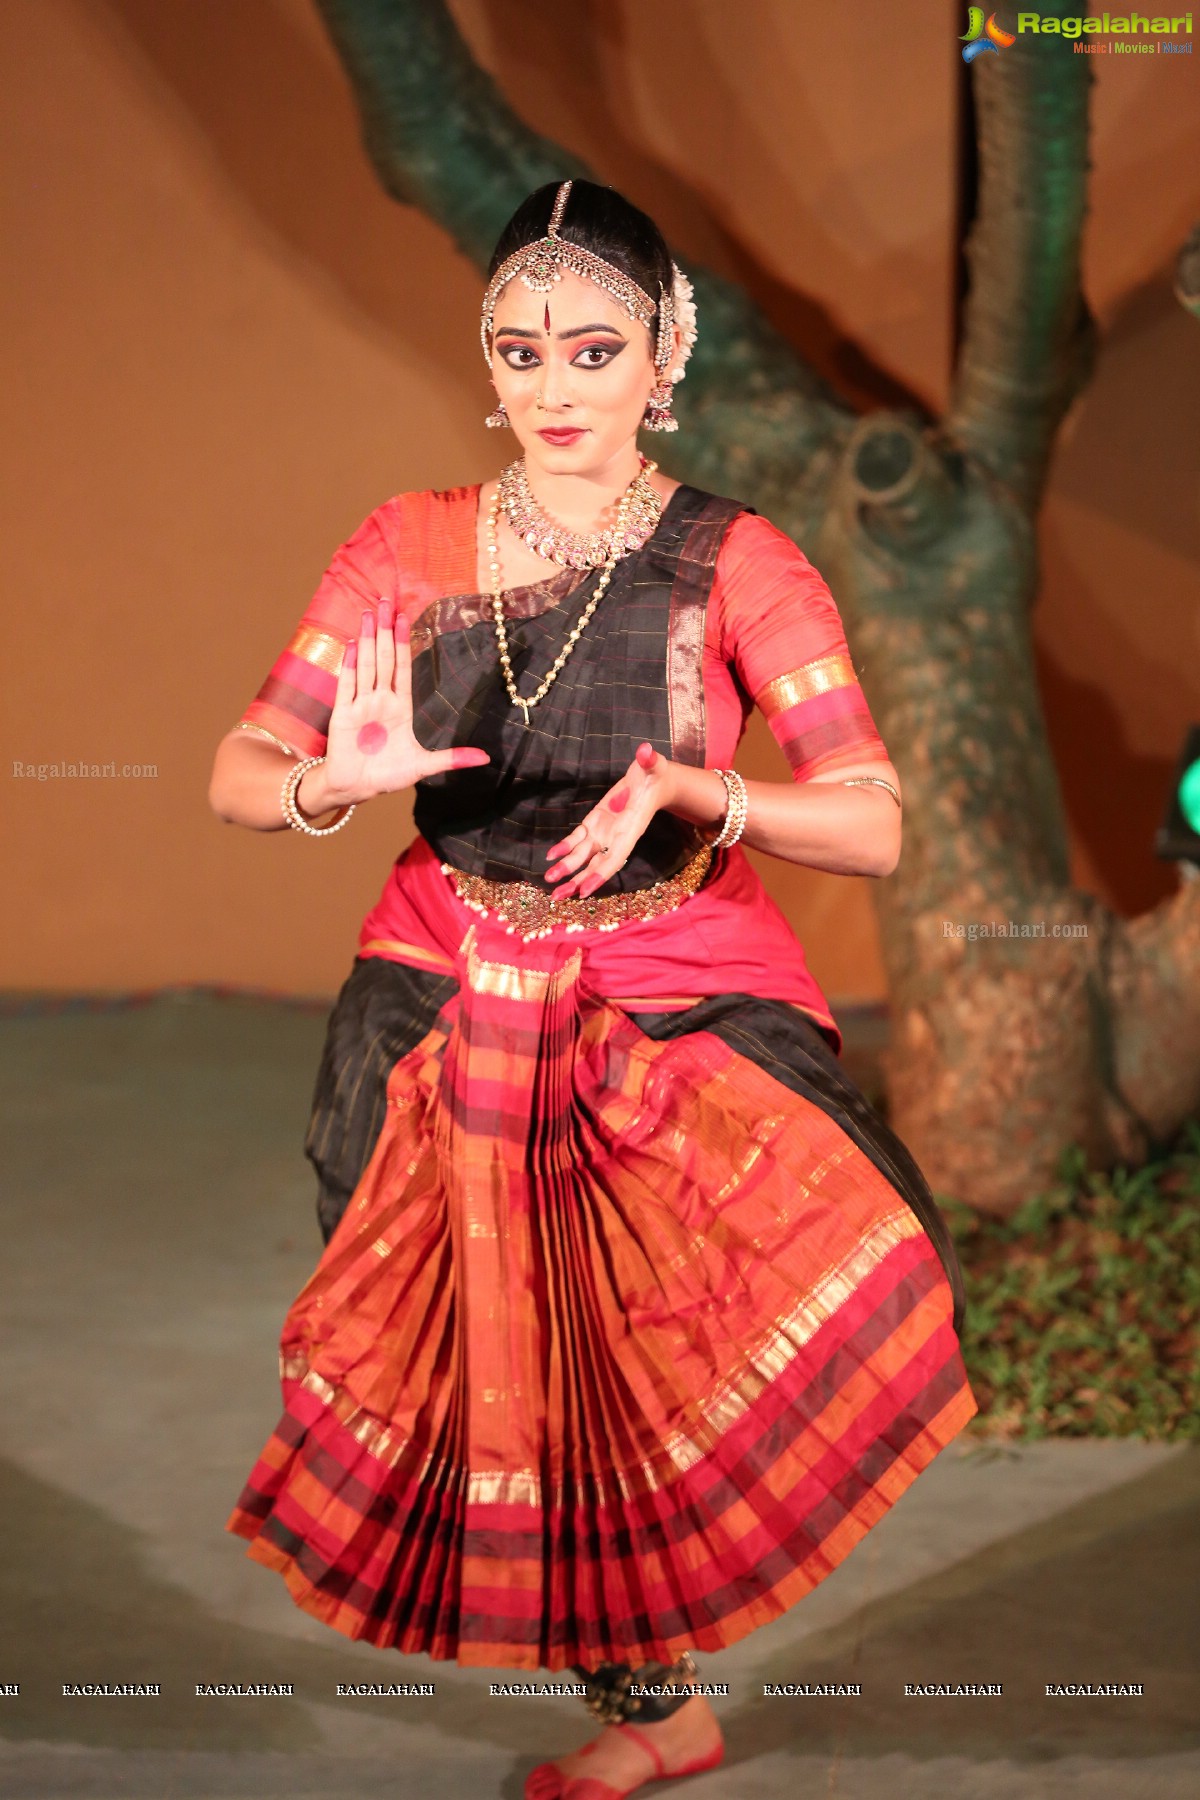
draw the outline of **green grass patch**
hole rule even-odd
[[[1082,1152],[1074,1148],[1061,1158],[1056,1185],[1002,1221],[955,1202],[939,1199],[963,1263],[968,1300],[963,1346],[964,1360],[981,1411],[968,1430],[991,1439],[1027,1440],[1053,1436],[1131,1436],[1160,1441],[1200,1440],[1200,1122],[1191,1122],[1166,1155],[1140,1168],[1091,1173]]]

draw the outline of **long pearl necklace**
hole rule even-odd
[[[644,465],[621,497],[611,545],[597,587],[551,668],[532,696],[525,698],[517,692],[510,659],[503,607],[503,589],[497,537],[497,525],[502,502],[499,485],[489,508],[487,529],[493,612],[502,671],[511,703],[522,708],[524,723],[528,726],[530,708],[541,700],[557,676],[589,621],[609,584],[617,563],[630,547],[626,542],[626,523],[637,483],[646,481],[657,465],[652,462]]]

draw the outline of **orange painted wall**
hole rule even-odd
[[[476,338],[480,280],[429,221],[386,200],[367,165],[344,78],[307,0],[10,0],[0,8],[6,277],[0,347],[10,427],[3,436],[5,906],[0,985],[75,989],[223,979],[309,992],[334,988],[350,962],[359,920],[412,829],[404,800],[375,803],[327,844],[244,832],[214,820],[204,798],[214,744],[256,688],[336,545],[378,501],[401,488],[471,481],[496,468],[498,447],[481,423],[489,396]],[[743,280],[828,375],[864,405],[903,389],[939,405],[949,366],[953,115],[960,25],[954,7],[907,8],[903,30],[871,31],[837,0],[559,4],[552,0],[460,0],[455,14],[518,108],[657,215],[679,249]],[[1170,261],[1200,209],[1200,84],[1192,58],[1098,67],[1087,287],[1107,335],[1097,375],[1064,432],[1042,530],[1046,573],[1036,621],[1040,666],[1071,817],[1077,878],[1132,912],[1174,884],[1149,842],[1184,723],[1200,715],[1200,522],[1197,511],[1200,332],[1170,297]],[[868,885],[759,861],[832,996],[872,998],[884,991]],[[154,766],[153,777],[38,782],[11,768],[67,760]],[[740,763],[753,775],[785,776],[769,734],[757,722]]]

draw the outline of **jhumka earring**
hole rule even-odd
[[[492,412],[485,417],[485,425],[490,428],[504,428],[509,426],[510,422],[503,402],[500,401]]]
[[[669,381],[663,381],[656,385],[648,399],[642,423],[646,431],[671,432],[678,430],[678,421],[671,410],[671,405],[673,398],[673,387]]]
[[[678,421],[672,410],[673,385],[684,378],[684,367],[696,338],[696,314],[692,285],[676,264],[672,264],[673,273],[672,286],[669,292],[660,288],[660,296],[654,362],[659,378],[648,399],[642,422],[646,431],[673,432],[679,429]],[[679,355],[671,367],[674,352],[673,335],[676,323],[680,328],[682,339]]]

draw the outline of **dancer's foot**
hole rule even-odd
[[[705,1697],[696,1694],[667,1719],[647,1724],[634,1723],[632,1730],[610,1725],[579,1751],[541,1765],[530,1774],[525,1785],[525,1800],[621,1800],[647,1782],[696,1771],[701,1767],[715,1767],[723,1750],[722,1735],[715,1714]]]

